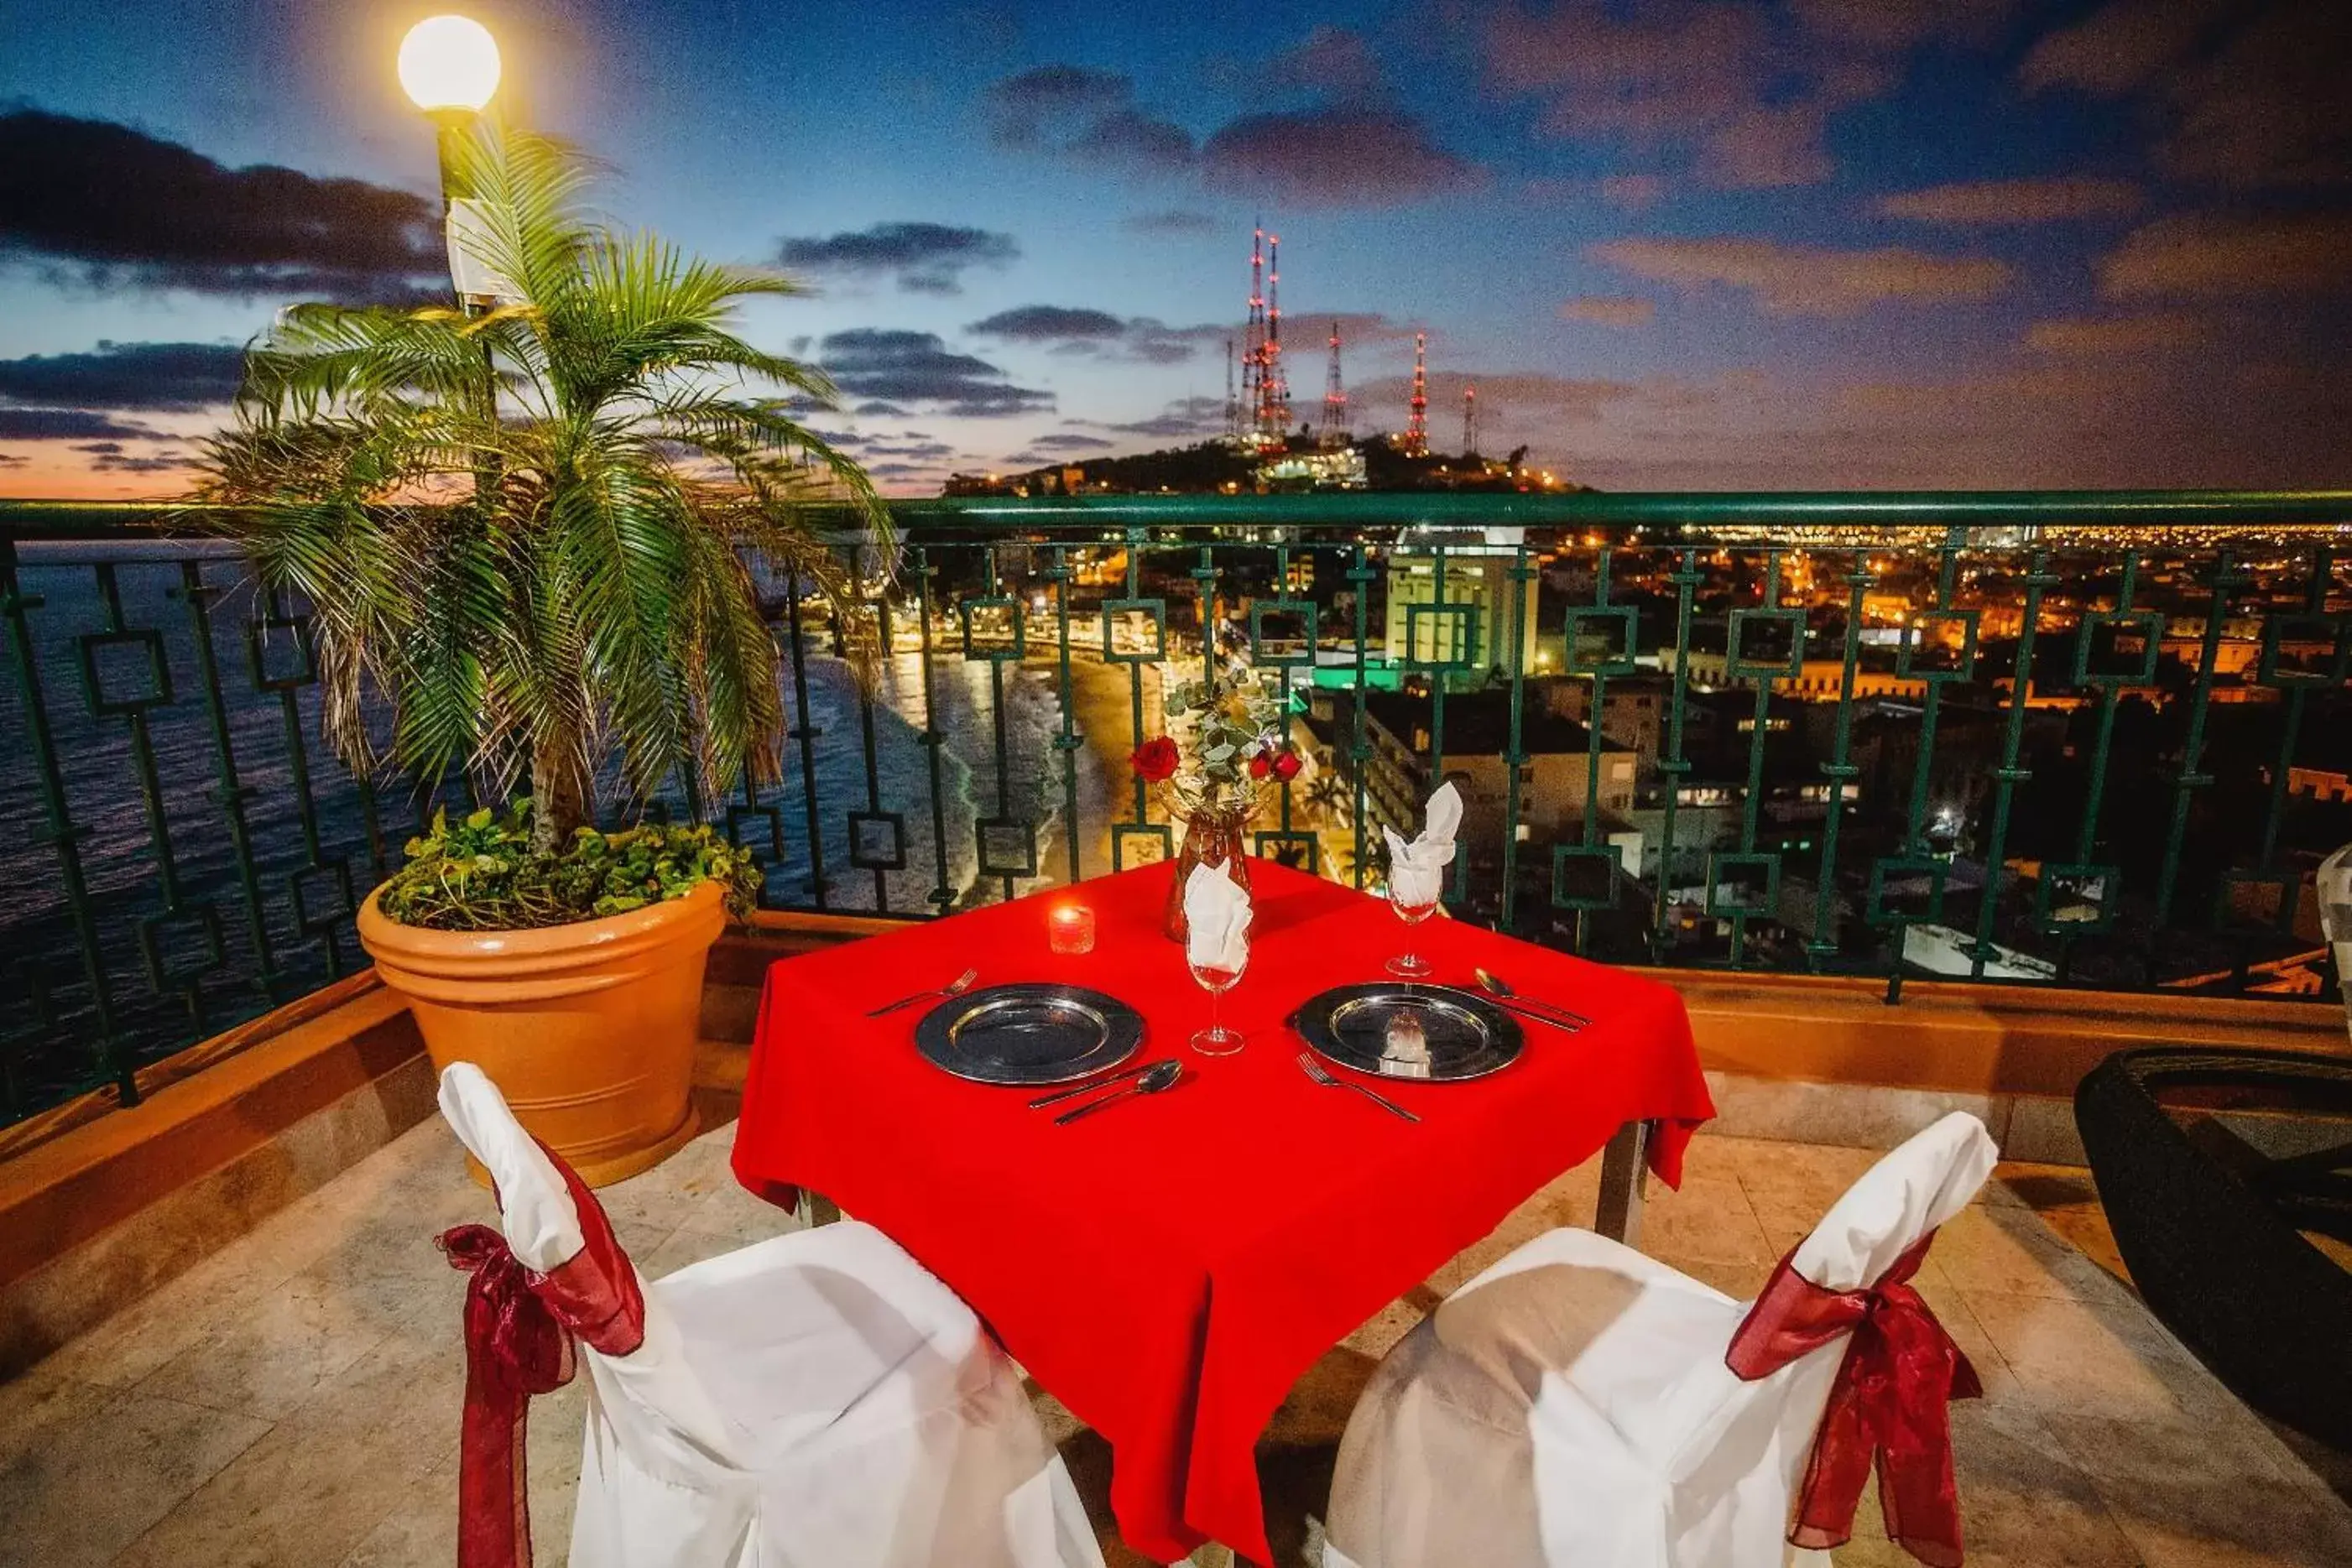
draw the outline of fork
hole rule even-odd
[[[868,1012],[867,1018],[877,1018],[925,1000],[936,998],[950,998],[962,994],[977,977],[977,968],[968,968],[948,986],[921,991],[904,997]]]
[[[1318,1084],[1352,1090],[1384,1110],[1410,1123],[1419,1123],[1419,1116],[1364,1085],[1333,1076],[1311,1053],[1301,1052],[1297,1060],[1307,1077]]]

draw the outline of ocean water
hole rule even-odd
[[[103,1077],[102,1034],[130,1061],[148,1061],[366,965],[351,929],[352,904],[399,862],[403,844],[441,801],[464,809],[460,787],[426,796],[404,780],[381,781],[372,798],[320,738],[318,704],[297,632],[260,606],[243,565],[231,558],[128,547],[102,571],[78,543],[71,565],[26,546],[19,574],[72,852],[79,860],[104,981],[105,1020],[69,898],[14,636],[0,636],[0,1109],[18,1114]],[[789,724],[814,733],[783,745],[782,783],[710,805],[709,813],[762,857],[771,904],[815,907],[820,858],[827,909],[922,914],[1003,896],[1005,881],[982,873],[978,823],[1004,820],[989,836],[996,864],[1021,863],[1025,835],[1040,877],[1013,882],[1014,894],[1066,875],[1059,702],[1044,674],[1008,665],[1001,671],[1004,764],[1000,775],[990,665],[963,660],[951,631],[936,636],[928,702],[919,654],[901,652],[887,660],[868,704],[845,666],[807,636],[807,720],[802,724],[789,662],[780,674]],[[1103,812],[1106,787],[1090,752],[1076,750],[1082,817]],[[217,710],[203,674],[207,650],[219,680]],[[870,718],[874,788],[868,792],[866,724]],[[249,878],[236,851],[240,835],[251,852]],[[656,809],[681,811],[674,790]]]

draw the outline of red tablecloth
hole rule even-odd
[[[1127,1542],[1166,1561],[1212,1538],[1262,1563],[1268,1559],[1253,1444],[1299,1374],[1372,1314],[1488,1231],[1539,1186],[1592,1155],[1625,1121],[1659,1120],[1651,1166],[1674,1184],[1691,1129],[1713,1113],[1679,997],[1664,986],[1448,920],[1425,923],[1412,938],[1444,979],[1466,982],[1474,962],[1595,1019],[1576,1035],[1529,1024],[1527,1053],[1501,1074],[1460,1084],[1378,1083],[1423,1119],[1415,1126],[1304,1076],[1285,1017],[1303,999],[1328,987],[1374,978],[1407,934],[1384,904],[1339,885],[1256,861],[1252,963],[1222,1013],[1251,1036],[1241,1054],[1209,1060],[1185,1048],[1209,1007],[1160,924],[1171,872],[1165,863],[778,963],[769,972],[732,1161],[747,1188],[783,1201],[803,1185],[890,1235],[971,1303],[1030,1373],[1114,1447],[1112,1501]],[[921,986],[944,984],[968,965],[988,984],[1058,979],[1116,994],[1148,1019],[1143,1054],[1181,1057],[1187,1073],[1176,1089],[1063,1127],[1024,1103],[1036,1092],[977,1085],[944,1074],[911,1049],[918,1008],[874,1021],[864,1011]],[[1045,923],[1052,903],[1076,896],[1097,912],[1098,946],[1084,957],[1051,955]]]

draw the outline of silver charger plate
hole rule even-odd
[[[1509,1065],[1524,1051],[1525,1038],[1516,1019],[1474,994],[1447,988],[1390,981],[1336,988],[1308,999],[1295,1014],[1295,1028],[1310,1047],[1331,1061],[1360,1072],[1412,1081],[1447,1082],[1479,1078]]]
[[[1084,988],[1051,983],[1018,983],[982,988],[945,1000],[927,1012],[916,1026],[916,1044],[922,1056],[950,1074],[978,1082],[1009,1085],[1040,1085],[1072,1082],[1118,1065],[1138,1051],[1144,1029],[1141,1015],[1116,998]]]

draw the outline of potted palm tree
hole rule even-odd
[[[697,1131],[689,1093],[703,966],[731,904],[745,909],[757,875],[740,852],[701,824],[596,829],[599,799],[631,818],[677,776],[698,781],[689,799],[718,800],[742,773],[775,778],[782,723],[772,643],[744,553],[789,568],[855,618],[855,588],[809,520],[811,501],[842,504],[887,543],[887,517],[863,471],[793,419],[795,408],[831,404],[834,388],[812,368],[754,349],[733,330],[743,301],[797,291],[786,278],[692,259],[656,238],[598,227],[583,214],[583,160],[552,140],[485,125],[450,143],[452,184],[467,194],[459,244],[498,292],[451,309],[296,306],[252,349],[231,425],[209,444],[201,493],[250,554],[260,587],[308,605],[327,738],[353,768],[438,779],[461,771],[492,800],[527,785],[527,802],[436,827],[360,911],[359,934],[386,983],[409,999],[436,1066],[472,1060],[499,1082],[526,1125],[599,1184],[652,1166]]]

